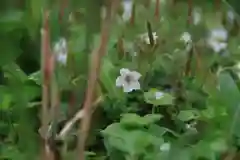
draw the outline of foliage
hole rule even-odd
[[[212,2],[207,0],[193,2],[193,7],[186,1],[161,1],[159,15],[157,14],[155,1],[151,1],[149,7],[145,0],[140,1],[134,1],[135,9],[135,17],[131,12],[131,19],[125,20],[122,16],[124,12],[124,7],[120,9],[118,15],[114,19],[106,54],[103,59],[98,84],[96,88],[93,118],[91,127],[86,146],[86,159],[135,160],[151,160],[155,159],[170,160],[221,160],[239,158],[240,132],[238,126],[240,122],[239,59],[239,20],[238,11],[232,3],[222,2],[217,13]],[[45,7],[51,10],[50,15],[51,47],[53,52],[56,45],[61,38],[66,39],[67,50],[62,53],[52,53],[57,57],[53,78],[57,88],[61,93],[59,108],[56,121],[51,122],[50,126],[56,123],[57,135],[78,110],[84,101],[86,88],[90,55],[91,49],[101,42],[100,36],[101,8],[108,6],[103,0],[96,4],[94,0],[84,1],[71,1],[64,11],[64,15],[60,21],[58,15],[61,10],[61,2],[54,2],[48,4],[44,1],[30,0],[25,0],[23,4],[7,3],[0,18],[0,36],[2,44],[0,48],[2,52],[0,63],[1,72],[0,83],[0,159],[22,160],[29,159],[39,159],[42,140],[40,119],[43,77],[41,70],[40,49],[41,44],[39,31],[43,20],[41,9]],[[73,126],[65,138],[60,140],[54,138],[54,143],[64,159],[73,159],[76,153],[76,142],[81,137],[77,135],[78,126]],[[211,37],[216,32],[221,35],[222,30],[226,30],[227,38],[219,36]],[[190,6],[192,14],[187,13]]]

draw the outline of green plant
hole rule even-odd
[[[239,102],[240,98],[239,85],[239,21],[238,10],[234,2],[181,0],[177,1],[153,1],[147,0],[122,2],[117,0],[96,2],[92,0],[84,1],[53,1],[49,3],[45,1],[25,0],[18,3],[11,1],[2,5],[6,7],[0,10],[2,14],[0,18],[1,51],[0,66],[1,71],[0,82],[0,159],[72,159],[76,158],[83,159],[140,160],[153,160],[157,159],[166,160],[222,160],[239,158]]]

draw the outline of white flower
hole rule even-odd
[[[156,94],[155,95],[156,99],[159,99],[163,97],[164,93],[159,91],[154,93]]]
[[[126,92],[131,92],[131,91],[140,89],[140,83],[138,81],[141,76],[141,74],[135,71],[130,71],[129,69],[123,68],[120,71],[120,75],[116,80],[116,86],[119,87],[123,87],[123,91]]]
[[[54,46],[53,51],[56,56],[56,60],[61,64],[65,65],[67,61],[67,53],[68,55],[67,47],[67,43],[65,38],[61,38]]]
[[[168,143],[164,143],[160,146],[160,150],[166,152],[170,150],[171,146],[171,144],[167,142]]]
[[[201,11],[199,8],[194,8],[193,13],[193,23],[194,25],[198,25],[200,22],[202,18]]]
[[[59,54],[56,58],[58,62],[62,64],[66,64],[67,60],[67,54]]]
[[[193,127],[189,124],[187,124],[185,125],[186,129],[189,129]]]
[[[211,40],[213,41],[209,41],[209,43],[208,43],[210,46],[214,51],[214,52],[218,53],[223,50],[226,49],[227,45],[227,43],[223,42],[219,42],[215,41]]]
[[[217,40],[222,41],[226,41],[228,37],[228,33],[227,30],[226,30],[223,28],[219,28],[211,30],[210,35],[212,37]]]
[[[128,21],[131,17],[132,11],[133,1],[131,0],[124,0],[122,3],[124,11],[122,17],[124,21]]]
[[[145,33],[141,35],[140,34],[141,39],[147,44],[150,44],[150,40],[148,34],[149,33]],[[152,33],[154,42],[155,43],[158,37],[156,32],[154,32]]]
[[[187,32],[184,32],[181,37],[180,40],[186,42],[184,43],[188,43],[192,41],[191,39],[191,35]]]
[[[198,122],[194,121],[193,122],[185,124],[185,126],[188,131],[197,132],[198,132],[196,127],[197,123]]]
[[[207,40],[207,42],[209,46],[210,47],[217,53],[225,49],[226,49],[227,45],[226,41],[227,41],[228,36],[228,32],[225,29],[221,28],[216,28],[218,29],[211,30],[209,36]]]

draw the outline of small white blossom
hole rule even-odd
[[[160,150],[164,152],[166,152],[170,150],[171,146],[171,144],[167,142],[168,143],[164,143],[160,146]]]
[[[140,34],[141,39],[147,44],[150,44],[150,40],[148,34],[149,33],[145,33],[141,35]],[[155,43],[158,38],[157,33],[155,32],[152,33],[154,42]]]
[[[186,43],[190,43],[192,41],[191,36],[188,32],[184,32],[181,37],[180,40],[185,42]]]
[[[186,129],[190,129],[192,126],[189,124],[187,124],[185,125]]]
[[[191,36],[188,32],[184,32],[181,37],[180,39],[182,42],[183,40],[186,45],[186,50],[189,51],[190,51],[190,50],[192,47],[192,40]]]
[[[126,92],[130,92],[134,90],[139,90],[140,88],[140,83],[138,81],[141,76],[141,74],[135,71],[130,71],[129,69],[123,68],[120,71],[120,75],[116,80],[116,86],[119,87],[123,87],[123,91]]]
[[[193,23],[194,25],[198,25],[201,21],[202,18],[201,11],[199,8],[195,8],[193,11]]]
[[[58,62],[62,64],[66,64],[67,60],[67,54],[59,54],[56,58]]]
[[[132,0],[124,0],[122,3],[124,11],[122,17],[124,21],[128,21],[131,17],[132,12],[133,2]]]
[[[193,122],[185,124],[186,129],[190,131],[198,132],[196,128],[197,123],[198,122],[194,121]]]
[[[67,48],[67,43],[65,38],[61,38],[54,46],[53,51],[56,56],[56,60],[61,64],[65,65],[67,61],[67,53],[68,55]]]
[[[211,30],[209,36],[207,40],[207,44],[210,45],[208,46],[214,50],[214,52],[218,53],[223,50],[227,48],[227,44],[226,42],[228,37],[228,33],[225,29],[221,28],[219,28]]]
[[[160,91],[156,92],[155,91],[155,95],[156,99],[161,99],[163,97],[164,93],[162,92],[158,92]]]

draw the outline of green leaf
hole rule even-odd
[[[182,110],[182,112],[181,110],[177,116],[178,119],[185,122],[191,120],[198,118],[198,114],[196,113],[199,113],[195,111],[197,110]]]
[[[174,97],[171,95],[170,94],[161,92],[162,93],[164,94],[159,98],[156,97],[156,93],[158,92],[160,91],[158,91],[155,89],[150,89],[149,91],[144,93],[144,98],[146,103],[152,104],[156,106],[167,105],[172,105],[174,101]]]
[[[146,115],[143,117],[142,118],[144,122],[148,125],[148,124],[152,124],[160,120],[163,116],[160,114],[149,114],[147,115]]]
[[[8,64],[4,66],[3,67],[3,71],[4,71],[6,76],[8,77],[6,78],[17,80],[21,82],[23,82],[27,80],[28,78],[27,76],[16,63],[12,63]]]
[[[12,103],[12,96],[10,94],[6,94],[1,98],[3,98],[0,102],[0,109],[7,110],[10,106],[11,101]]]
[[[3,14],[1,14],[0,19],[0,29],[2,33],[7,32],[13,31],[15,29],[23,27],[23,22],[22,24],[23,16],[23,12],[16,10],[13,10],[6,12]]]
[[[221,138],[214,140],[210,145],[210,146],[212,150],[217,152],[221,152],[221,153],[227,150],[228,148],[226,140],[222,138]]]
[[[236,84],[230,74],[226,72],[221,72],[221,74],[219,76],[219,85],[220,89],[219,100],[220,100],[232,110],[233,112],[236,111],[236,110],[240,103],[240,93],[238,88]]]
[[[163,116],[159,114],[153,114],[145,115],[144,117],[140,117],[139,115],[132,113],[126,113],[128,114],[123,114],[121,118],[120,123],[121,124],[124,126],[139,127],[141,127],[149,125],[155,122],[160,120]]]
[[[1,44],[0,49],[2,53],[0,61],[0,66],[3,66],[9,63],[10,63],[16,59],[20,54],[20,49],[18,47],[18,42],[14,42],[14,40],[4,39],[6,38],[1,37]]]
[[[145,125],[145,124],[142,119],[143,118],[138,115],[133,113],[126,113],[128,114],[123,114],[121,118],[120,123],[121,124],[125,126],[131,126],[140,127]]]
[[[23,101],[28,102],[34,100],[35,98],[39,98],[41,95],[41,88],[37,86],[33,86],[27,85],[21,86],[19,83],[19,86],[12,86],[10,87],[10,91],[13,97],[14,102],[17,103]]]
[[[148,132],[151,133],[151,134],[156,136],[159,137],[163,136],[167,131],[168,133],[168,130],[166,128],[158,126],[159,125],[153,124],[149,126]]]
[[[29,75],[28,78],[29,80],[33,80],[36,84],[41,85],[42,82],[41,81],[42,77],[41,79],[41,73],[42,72],[39,71],[35,72]]]
[[[109,126],[103,131],[102,132],[108,144],[109,145],[114,148],[122,151],[131,155],[137,155],[144,152],[146,148],[147,147],[151,145],[157,144],[159,145],[164,142],[163,139],[155,137],[148,133],[140,130],[127,130],[122,127],[119,123],[114,123]]]
[[[171,146],[171,149],[168,157],[167,160],[191,160],[192,158],[192,154],[190,150],[186,148],[184,148],[180,146]]]
[[[240,93],[238,88],[236,84],[230,74],[226,72],[221,72],[219,76],[219,82],[220,90],[218,100],[223,104],[228,107],[228,109],[229,113],[232,118],[231,123],[232,121],[231,128],[231,134],[235,134],[238,136],[240,136],[240,130],[237,124],[239,124],[240,122]]]
[[[118,77],[114,74],[115,68],[115,67],[109,59],[104,59],[102,65],[102,67],[100,75],[100,79],[102,86],[107,92],[109,96],[109,98],[113,98],[122,99],[124,96],[122,92],[116,87],[116,77]]]

